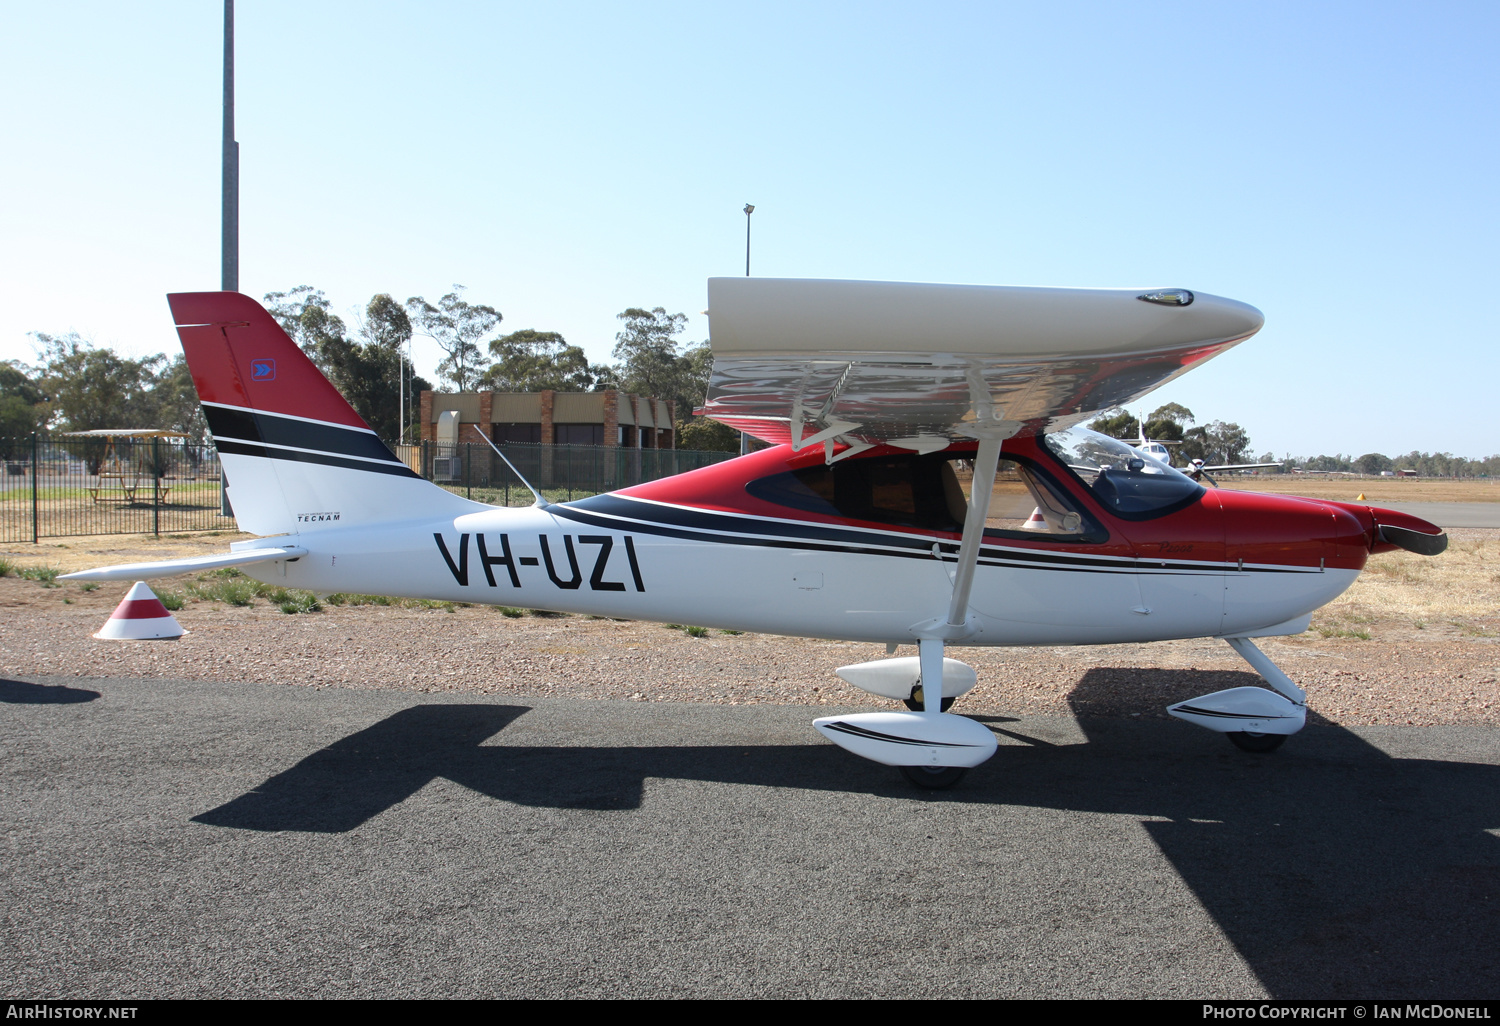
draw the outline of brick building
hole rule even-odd
[[[675,403],[611,390],[588,393],[571,393],[548,390],[534,393],[500,393],[489,391],[461,393],[421,392],[421,439],[438,442],[438,418],[445,410],[459,413],[459,442],[507,442],[573,445],[596,445],[649,449],[676,449]]]

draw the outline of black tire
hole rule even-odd
[[[929,789],[946,789],[956,785],[968,771],[963,767],[902,766],[901,771],[908,781],[920,788]]]
[[[1287,735],[1281,734],[1264,734],[1248,732],[1227,732],[1226,736],[1240,750],[1251,753],[1262,754],[1271,752],[1279,748],[1286,739]]]
[[[915,713],[925,711],[923,699],[923,692],[920,683],[913,690],[910,696],[903,701],[907,708]],[[956,696],[944,696],[939,707],[941,712],[949,712],[956,700]]]

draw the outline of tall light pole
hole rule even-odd
[[[750,244],[751,238],[750,227],[751,215],[755,209],[752,204],[747,203],[743,209],[747,219],[746,236],[746,276],[750,277]],[[742,431],[740,435],[740,455],[748,453],[748,436]]]
[[[234,0],[225,0],[224,11],[223,127],[222,162],[221,290],[226,291],[238,291],[238,194],[239,174],[238,145],[234,137]]]
[[[750,224],[750,216],[756,207],[748,203],[744,207],[744,212],[747,218],[746,241],[746,265],[745,276],[750,277],[750,243],[751,239]]]

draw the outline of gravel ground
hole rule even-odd
[[[0,577],[0,671],[7,675],[117,676],[499,695],[751,704],[879,705],[880,701],[842,683],[832,668],[884,656],[884,646],[713,631],[700,638],[661,625],[570,616],[507,617],[493,608],[326,607],[319,612],[287,615],[261,598],[247,608],[192,600],[176,615],[190,635],[173,642],[102,642],[91,638],[127,588],[113,583],[86,592],[75,581],[48,588],[39,581]],[[1263,650],[1309,692],[1310,719],[1353,725],[1500,723],[1500,632],[1435,624],[1420,630],[1396,620],[1366,624],[1370,638],[1304,636],[1262,641]],[[973,649],[954,653],[977,668],[980,684],[958,707],[977,714],[1059,714],[1162,717],[1171,702],[1258,680],[1222,641],[1199,640],[1150,644],[1055,648]],[[25,560],[72,567],[137,558],[167,558],[165,541],[100,559],[97,547],[77,543]],[[225,538],[181,542],[177,548],[223,550]],[[155,582],[161,590],[184,591],[190,577]]]

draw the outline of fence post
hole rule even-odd
[[[39,542],[38,489],[39,457],[39,448],[38,433],[33,432],[32,439],[32,474],[32,504],[33,538],[34,545]]]
[[[160,534],[161,476],[160,436],[153,436],[152,441],[153,508],[153,535],[158,538]]]
[[[472,455],[473,447],[472,443],[466,443],[463,461],[464,481],[466,489],[466,497],[472,501],[472,488],[471,473]]]

